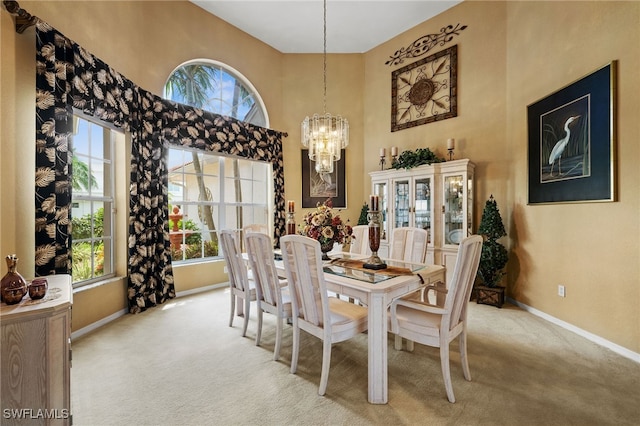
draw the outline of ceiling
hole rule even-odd
[[[283,53],[323,53],[323,0],[287,0],[281,1],[259,0],[189,0],[193,3]],[[463,0],[412,0],[408,1],[360,0],[327,0],[327,53],[363,53],[378,45],[450,8]]]

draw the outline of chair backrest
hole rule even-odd
[[[278,276],[274,261],[274,254],[271,239],[265,234],[257,232],[245,233],[245,244],[250,265],[256,285],[257,297],[272,306],[277,306],[282,302],[281,291]]]
[[[317,240],[301,235],[287,235],[280,238],[280,242],[285,269],[292,296],[293,306],[293,315],[307,322],[319,327],[324,327],[324,318],[329,318],[328,298],[322,265],[320,244]]]
[[[351,242],[350,249],[350,253],[359,254],[370,255],[371,253],[368,236],[369,225],[357,225],[352,228],[353,232],[353,238]]]
[[[267,224],[250,224],[243,227],[243,231],[245,234],[253,232],[256,232],[265,234],[269,235],[269,229]]]
[[[227,267],[227,269],[231,286],[243,291],[247,291],[249,289],[248,282],[248,278],[246,266],[242,258],[237,237],[237,231],[223,230],[220,233],[220,240],[222,247],[223,254]]]
[[[389,258],[392,259],[416,263],[424,263],[426,258],[428,233],[426,230],[414,227],[400,227],[394,229],[392,234],[391,247]]]
[[[466,320],[467,306],[478,269],[482,248],[483,238],[479,235],[473,235],[464,239],[460,244],[452,278],[448,286],[448,291],[445,302],[445,309],[450,312],[449,323],[449,329],[451,329],[461,322]],[[447,322],[447,317],[442,319]]]

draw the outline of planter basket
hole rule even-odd
[[[480,286],[476,286],[476,300],[477,304],[483,304],[495,306],[501,308],[504,303],[505,295],[505,287],[501,286],[493,287]]]

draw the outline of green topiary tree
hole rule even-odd
[[[357,225],[366,225],[369,223],[368,218],[368,213],[369,209],[367,203],[364,203],[361,209],[360,215],[358,220]]]
[[[492,194],[484,207],[481,221],[477,233],[486,237],[483,243],[478,272],[478,274],[486,287],[496,287],[504,274],[503,270],[507,263],[508,259],[508,254],[506,248],[496,240],[507,235],[495,200]]]

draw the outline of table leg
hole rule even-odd
[[[373,404],[386,404],[388,401],[388,376],[387,353],[387,321],[385,295],[382,293],[371,293],[369,298],[368,313],[368,401]]]

